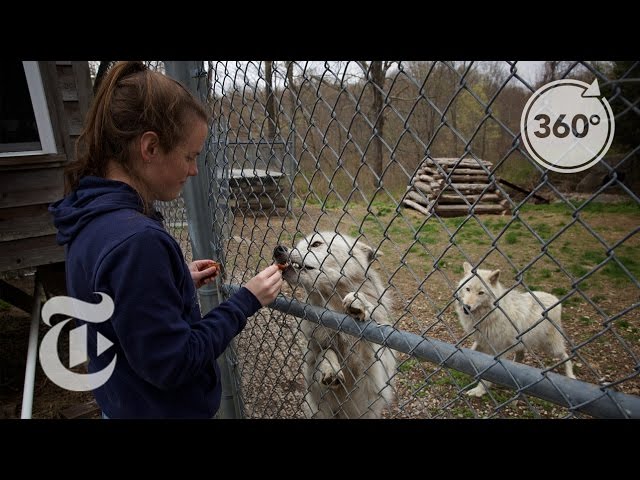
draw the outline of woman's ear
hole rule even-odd
[[[156,132],[151,131],[147,131],[142,134],[140,141],[140,152],[142,157],[143,163],[151,163],[156,157],[159,151],[159,138]]]

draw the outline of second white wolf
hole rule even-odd
[[[466,333],[473,333],[474,344],[471,348],[488,354],[495,355],[512,346],[510,350],[515,353],[515,361],[521,362],[526,349],[545,353],[552,357],[565,359],[565,372],[568,377],[575,378],[572,363],[566,351],[561,322],[561,305],[554,295],[540,291],[532,292],[536,298],[528,292],[523,293],[512,290],[504,296],[506,290],[499,281],[500,270],[478,270],[473,275],[472,266],[467,262],[463,262],[464,276],[458,285],[458,296],[460,301],[455,302],[456,311],[461,324]],[[476,387],[468,391],[467,395],[481,397],[487,392],[485,387],[481,381]],[[554,305],[547,313],[547,318],[543,318],[543,311]],[[490,385],[485,379],[485,384]]]

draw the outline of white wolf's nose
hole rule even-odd
[[[471,312],[471,307],[468,305],[467,304],[463,304],[463,310],[466,315],[469,315]]]
[[[288,261],[289,257],[288,249],[286,247],[278,245],[274,249],[274,258],[277,263],[285,263]]]

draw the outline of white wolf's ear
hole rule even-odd
[[[472,267],[468,262],[464,261],[463,263],[463,267],[465,275],[469,275],[471,273]]]
[[[356,245],[365,255],[365,258],[366,256],[368,262],[371,263],[377,258],[383,255],[378,249],[378,252],[375,252],[373,248],[366,244],[361,241],[358,241]]]
[[[500,270],[495,270],[491,272],[488,278],[491,285],[494,286],[497,284],[500,272]]]

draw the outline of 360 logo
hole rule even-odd
[[[606,98],[601,93],[596,79],[590,84],[575,79],[563,79],[551,82],[539,88],[527,101],[521,117],[521,132],[524,145],[533,159],[545,168],[560,173],[576,173],[590,168],[602,159],[611,146],[615,131],[615,119],[611,108]]]
[[[39,354],[40,363],[44,372],[50,380],[62,388],[73,391],[87,391],[95,389],[101,386],[111,377],[116,364],[117,354],[106,368],[100,371],[89,374],[76,373],[69,369],[87,361],[87,326],[83,325],[70,331],[69,336],[69,368],[63,364],[58,354],[58,339],[63,328],[72,318],[68,318],[54,325],[45,335],[40,345]],[[72,297],[62,296],[53,297],[44,304],[42,310],[42,320],[46,325],[51,326],[51,316],[58,314],[68,315],[92,323],[102,323],[110,318],[114,310],[114,303],[109,295],[99,292],[95,292],[102,297],[101,303],[95,304],[81,301]],[[97,337],[97,355],[101,354],[114,344],[98,332]]]

